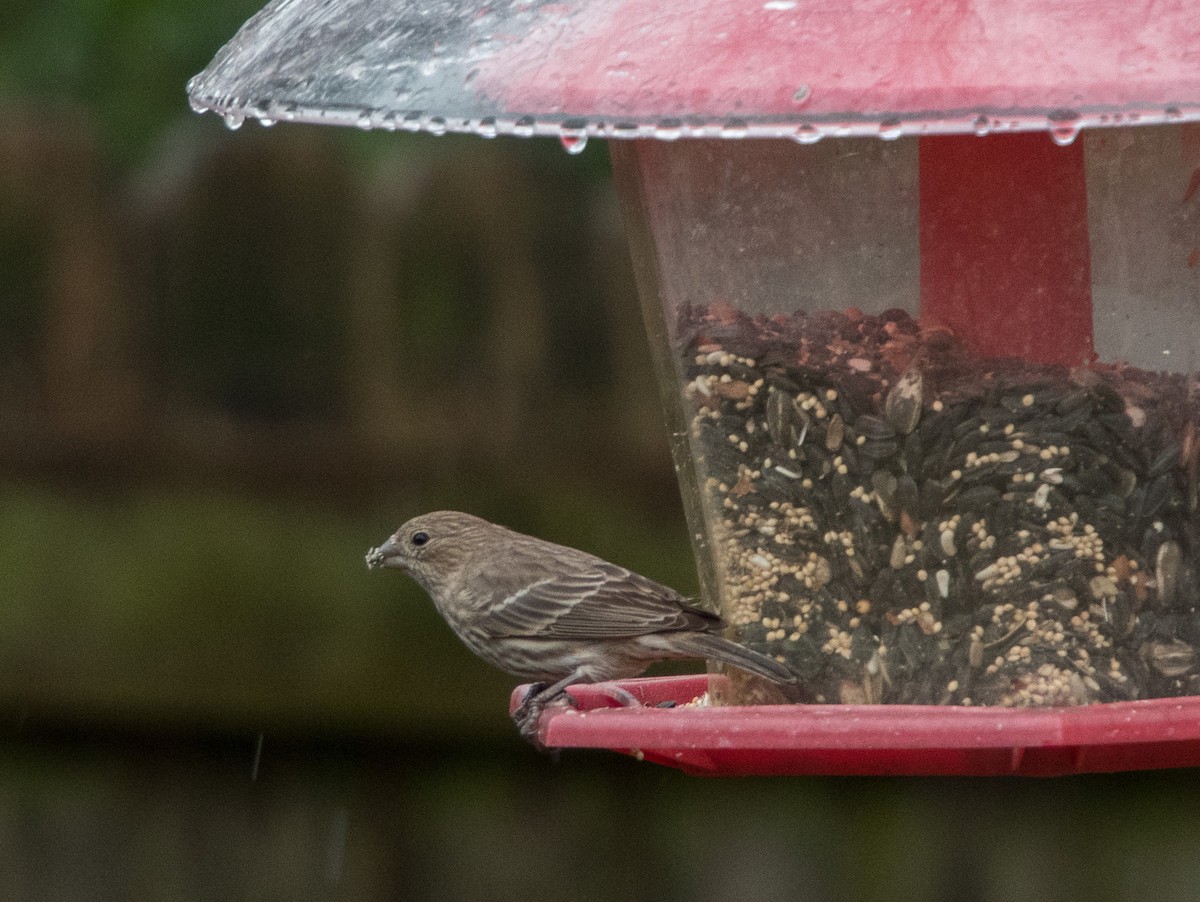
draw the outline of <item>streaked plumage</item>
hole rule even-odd
[[[518,533],[465,513],[443,511],[415,517],[366,557],[369,567],[395,567],[408,573],[427,591],[440,613],[468,647],[488,662],[521,679],[551,684],[529,700],[520,720],[524,735],[536,733],[539,710],[572,683],[636,677],[654,662],[668,658],[710,657],[779,683],[794,684],[797,677],[780,663],[718,635],[724,625],[719,616],[695,607],[676,591],[588,553]]]

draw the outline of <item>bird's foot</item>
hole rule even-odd
[[[637,708],[642,707],[642,702],[630,692],[619,686],[612,685],[603,687],[602,692],[605,698],[616,703],[618,707],[632,707]]]
[[[536,722],[540,714],[542,705],[538,705],[538,697],[545,691],[546,683],[536,683],[530,685],[520,704],[512,713],[511,717],[520,729],[523,736],[526,736],[526,726],[532,719],[536,730]]]
[[[546,751],[539,738],[539,728],[541,716],[546,707],[553,702],[576,707],[576,702],[568,693],[561,689],[554,691],[547,691],[545,683],[539,683],[531,686],[521,703],[511,715],[519,730],[521,736],[541,750]]]

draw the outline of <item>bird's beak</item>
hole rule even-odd
[[[393,536],[379,546],[368,551],[364,559],[369,569],[384,568],[390,568],[405,569],[403,558],[398,544]]]

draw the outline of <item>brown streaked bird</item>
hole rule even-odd
[[[563,694],[568,685],[636,677],[657,661],[670,658],[710,658],[781,684],[795,686],[798,677],[784,665],[719,635],[725,625],[719,616],[696,607],[676,591],[586,552],[525,535],[465,513],[444,511],[414,517],[365,557],[369,568],[397,568],[409,574],[429,595],[440,613],[463,642],[484,660],[522,680],[541,684],[513,715],[524,737],[535,740],[542,708]]]

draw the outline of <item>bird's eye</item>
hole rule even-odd
[[[429,541],[429,537],[427,533],[422,531],[414,534],[411,539],[411,543],[415,546],[423,546]]]

